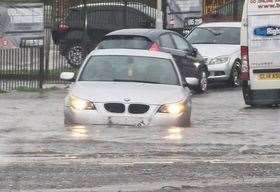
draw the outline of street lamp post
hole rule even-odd
[[[162,0],[157,0],[157,9],[156,24],[156,28],[159,29],[163,29],[163,20],[162,5]]]

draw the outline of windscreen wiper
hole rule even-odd
[[[210,32],[211,33],[216,36],[218,36],[222,34],[221,32],[216,32],[210,29],[206,28],[201,28],[203,29]]]
[[[115,79],[112,81],[117,82],[135,82],[142,83],[157,84],[162,84],[158,82],[148,81],[136,80],[122,79]]]
[[[194,42],[196,43],[191,43],[194,44],[218,44],[214,42]]]

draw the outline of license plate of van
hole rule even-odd
[[[258,80],[280,80],[280,72],[275,72],[277,73],[262,73],[258,75]]]

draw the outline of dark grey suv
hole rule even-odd
[[[199,53],[192,45],[179,34],[175,32],[167,30],[147,29],[125,29],[112,32],[108,34],[104,37],[102,42],[98,45],[97,49],[112,49],[116,48],[135,49],[144,49],[154,51],[159,51],[166,52],[171,54],[175,60],[181,72],[184,77],[192,78],[196,81],[195,85],[190,87],[194,89],[198,92],[204,92],[208,89],[208,84],[207,79],[209,75],[208,69],[203,57]]]
[[[67,60],[70,65],[74,67],[79,67],[87,54],[92,51],[107,33],[124,28],[153,28],[155,25],[156,10],[154,8],[133,2],[128,2],[125,4],[121,2],[111,3],[103,2],[105,3],[95,3],[87,4],[86,7],[83,5],[79,5],[69,8],[68,13],[66,17],[56,22],[53,27],[52,32],[53,39],[55,44],[59,45],[60,52]]]

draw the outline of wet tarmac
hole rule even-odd
[[[280,107],[251,108],[244,105],[240,89],[219,87],[210,89],[208,94],[200,95],[194,95],[193,102],[192,126],[189,128],[165,127],[135,127],[73,126],[65,127],[63,120],[63,101],[66,91],[60,90],[37,93],[14,92],[0,95],[0,191],[51,191],[68,191],[173,191],[189,191],[193,192],[208,191],[267,191],[272,192],[280,190]]]

